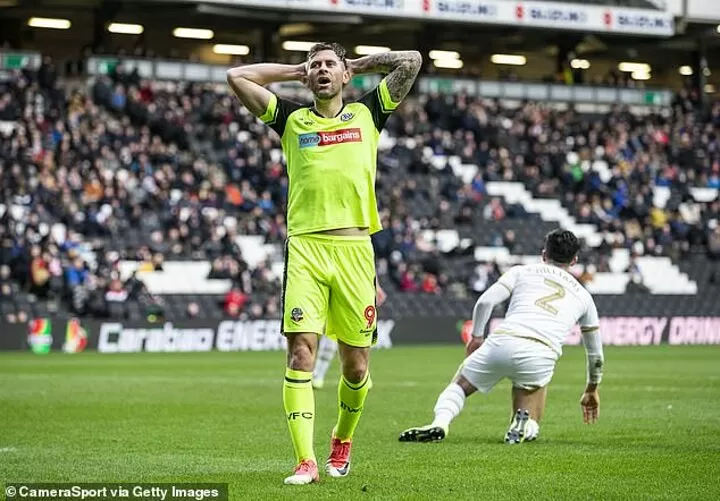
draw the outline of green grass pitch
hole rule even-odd
[[[91,482],[229,482],[232,500],[400,499],[514,499],[613,499],[720,500],[720,347],[680,347],[606,348],[606,374],[601,391],[601,417],[596,426],[583,425],[578,401],[584,386],[584,350],[567,347],[551,386],[540,441],[511,447],[501,442],[510,413],[508,382],[501,383],[490,396],[473,395],[444,443],[406,444],[396,441],[404,428],[429,422],[436,397],[453,374],[464,353],[461,346],[399,347],[372,353],[371,367],[374,381],[355,440],[351,476],[341,480],[323,476],[320,484],[300,487],[281,485],[294,462],[281,404],[284,353],[122,354],[35,355],[3,353],[0,357],[0,482],[58,481]],[[332,386],[316,394],[316,451],[322,463],[329,450],[329,434],[336,415],[336,389]],[[337,363],[331,370],[332,380],[338,375]]]

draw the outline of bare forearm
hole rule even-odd
[[[353,74],[376,73],[387,74],[386,82],[393,102],[400,102],[409,91],[419,72],[422,64],[422,55],[416,51],[392,51],[365,56],[348,62]]]
[[[265,86],[274,82],[301,80],[306,74],[304,65],[290,65],[269,63],[256,64],[232,68],[227,71],[227,81],[233,92],[244,106],[254,115],[260,117],[266,112],[273,95]]]
[[[375,73],[388,74],[403,65],[412,66],[420,66],[422,59],[420,53],[416,51],[391,51],[388,52],[373,54],[349,61],[351,70],[354,74]]]
[[[305,76],[305,68],[304,64],[296,65],[272,63],[260,63],[232,68],[228,71],[228,75],[231,79],[240,78],[244,78],[259,85],[264,86],[276,82],[299,80]]]

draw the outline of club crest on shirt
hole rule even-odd
[[[347,112],[348,113],[344,113],[340,116],[340,120],[344,122],[351,120],[353,117],[354,116],[353,113]]]
[[[291,314],[291,319],[295,322],[297,323],[303,320],[304,316],[304,314],[301,308],[296,307],[292,309]]]

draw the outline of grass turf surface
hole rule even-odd
[[[583,425],[578,401],[584,385],[584,350],[567,347],[551,384],[540,441],[511,447],[501,442],[510,412],[508,382],[501,383],[489,396],[473,395],[444,443],[406,444],[396,441],[400,430],[431,421],[433,403],[462,359],[462,346],[446,347],[405,347],[373,352],[371,366],[374,381],[355,440],[352,471],[347,479],[322,478],[321,484],[299,487],[282,485],[282,479],[292,471],[293,455],[282,408],[283,353],[118,354],[45,355],[0,354],[0,482],[228,482],[231,499],[505,499],[720,499],[720,347],[678,347],[606,348],[606,374],[601,391],[601,417],[595,426]],[[323,463],[329,448],[329,434],[336,418],[336,390],[332,384],[316,394],[316,452]],[[329,375],[334,380],[339,372],[335,363]]]

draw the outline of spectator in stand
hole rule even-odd
[[[51,277],[49,269],[50,265],[47,254],[42,254],[40,247],[34,246],[31,250],[31,255],[32,259],[30,267],[30,291],[34,294],[42,298],[47,298],[50,291],[50,279]]]
[[[186,313],[186,317],[190,319],[194,319],[194,318],[198,317],[199,313],[200,313],[200,309],[199,305],[195,302],[190,302],[187,306]]]
[[[262,318],[264,313],[262,305],[258,303],[253,303],[250,307],[247,316],[248,319],[253,320],[257,320]]]
[[[644,279],[642,271],[637,261],[637,256],[631,256],[630,262],[626,270],[630,278],[625,292],[632,293],[637,293],[635,292],[646,293],[650,291],[644,284]]]
[[[483,211],[483,216],[485,220],[499,221],[505,219],[505,211],[501,201],[497,198],[493,198],[488,205],[486,205]]]
[[[710,278],[710,282],[716,285],[720,285],[720,226],[717,219],[714,219],[709,222],[708,227],[707,254],[714,265],[714,269],[711,274]]]
[[[583,266],[583,270],[581,274],[577,278],[581,285],[585,287],[593,281],[595,270],[595,266],[587,264]]]
[[[111,280],[107,287],[107,291],[105,293],[105,301],[111,302],[124,303],[128,297],[128,293],[124,286],[123,282],[121,281],[118,273],[114,272]]]
[[[13,308],[12,304],[14,295],[18,293],[18,286],[11,279],[11,271],[9,265],[2,265],[0,268],[0,315],[4,316],[4,314],[9,313]]]
[[[470,280],[470,288],[472,292],[478,295],[483,293],[487,289],[489,282],[489,265],[484,263],[476,266]]]
[[[266,318],[276,319],[280,318],[280,302],[278,296],[271,296],[266,300],[264,308],[264,314]]]
[[[481,201],[486,193],[487,193],[485,183],[482,177],[482,173],[478,173],[473,179],[471,183],[471,188],[475,195],[475,201]],[[480,154],[478,156],[478,163],[481,164]],[[487,147],[487,143],[484,143],[486,149]]]
[[[5,321],[10,324],[24,324],[28,321],[28,317],[27,313],[23,310],[14,311],[8,312],[5,316]]]
[[[236,318],[243,313],[245,306],[248,301],[248,297],[237,287],[233,287],[225,296],[224,305],[224,310],[227,315],[231,317]]]
[[[417,292],[418,286],[415,280],[415,276],[414,272],[407,268],[401,275],[400,284],[400,292],[412,293]]]
[[[71,266],[66,269],[65,276],[66,284],[69,289],[72,289],[84,285],[88,279],[89,275],[89,272],[82,257],[77,256],[73,258]],[[77,254],[71,252],[70,256]]]
[[[507,230],[504,234],[502,240],[502,245],[507,248],[510,253],[512,253],[516,250],[517,242],[516,233],[512,230]]]
[[[425,273],[423,279],[421,287],[422,292],[429,294],[441,294],[441,288],[438,283],[438,279],[435,274],[429,273]]]

